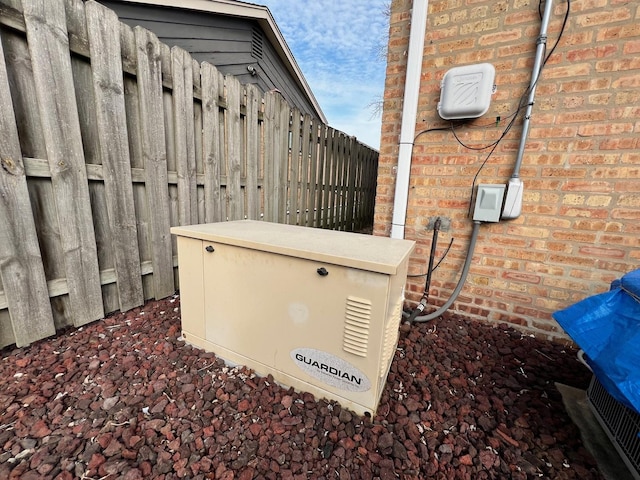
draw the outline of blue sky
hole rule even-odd
[[[386,46],[388,31],[388,18],[384,13],[391,0],[252,0],[256,4],[266,5],[271,12],[287,43],[331,126],[357,138],[362,142],[374,148],[379,149],[381,118],[380,113],[376,114],[371,104],[383,100],[386,60],[381,52]]]

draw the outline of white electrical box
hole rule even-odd
[[[479,64],[452,68],[446,72],[441,83],[441,97],[437,107],[440,117],[447,120],[474,118],[480,117],[486,113],[490,105],[492,95],[494,91],[495,69],[490,63]]]
[[[171,228],[171,232],[177,236],[183,337],[188,343],[216,354],[230,363],[245,365],[264,377],[270,373],[281,384],[312,393],[317,397],[331,399],[361,415],[375,413],[397,345],[409,256],[416,242],[367,235],[255,221],[245,220]]]

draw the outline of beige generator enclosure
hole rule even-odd
[[[335,401],[359,414],[373,414],[377,407],[397,345],[409,256],[415,244],[411,241],[257,221],[246,220],[171,228],[171,232],[177,236],[183,336],[188,343],[214,353],[231,363],[245,365],[260,375],[272,374],[276,382]]]

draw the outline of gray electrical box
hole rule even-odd
[[[495,69],[490,63],[479,64],[452,68],[446,72],[441,83],[441,97],[438,106],[438,112],[441,118],[448,120],[480,117],[487,112],[491,101],[491,96],[494,91]]]
[[[500,218],[505,188],[505,184],[478,184],[474,213],[473,218],[474,221],[490,222],[498,222]]]

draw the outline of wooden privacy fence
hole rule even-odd
[[[176,245],[169,232],[170,226],[247,218],[351,231],[372,224],[378,152],[290,107],[278,93],[263,94],[251,85],[242,86],[234,77],[222,76],[213,66],[196,62],[183,50],[160,43],[153,33],[121,24],[113,12],[92,1],[70,0],[0,0],[0,313],[0,347],[16,343],[19,347],[50,335],[65,325],[80,326],[103,317],[106,312],[132,309],[150,298],[163,298],[176,292]]]

